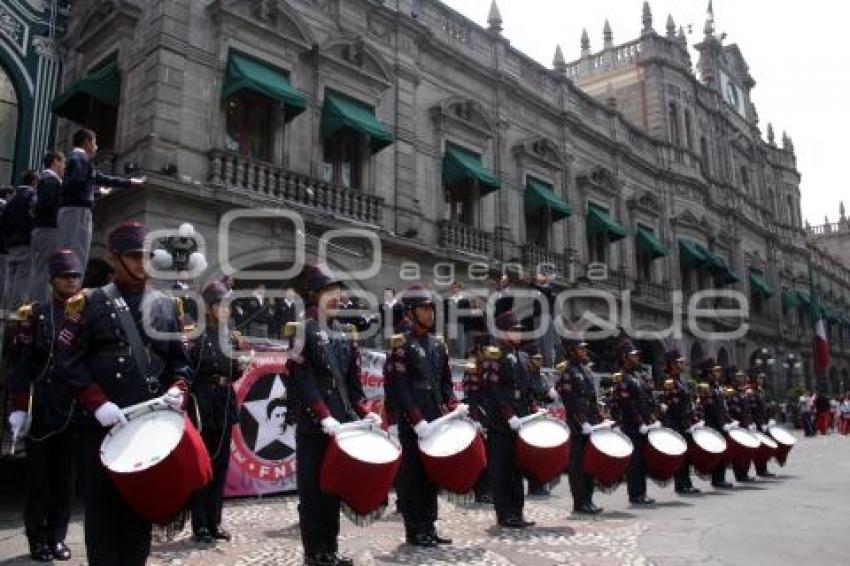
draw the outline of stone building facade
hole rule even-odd
[[[835,310],[850,299],[850,271],[808,246],[799,210],[799,180],[792,142],[786,135],[778,147],[769,128],[764,142],[749,94],[755,84],[736,45],[724,45],[708,22],[695,73],[682,37],[669,21],[666,33],[655,32],[649,5],[644,7],[642,36],[617,46],[607,26],[602,50],[593,53],[585,36],[581,60],[567,64],[558,48],[552,68],[545,68],[511,46],[502,34],[502,20],[494,3],[485,29],[435,0],[149,0],[82,0],[75,2],[65,39],[65,89],[113,68],[120,76],[120,95],[112,106],[109,149],[103,156],[116,171],[143,170],[151,181],[145,189],[120,191],[98,202],[95,263],[109,228],[129,215],[159,229],[190,220],[205,238],[211,265],[204,279],[221,274],[220,222],[230,213],[276,208],[301,214],[309,256],[316,252],[316,237],[331,229],[369,229],[381,240],[382,260],[377,275],[354,284],[372,291],[405,286],[406,262],[416,261],[426,282],[453,263],[459,279],[468,280],[468,266],[485,264],[492,274],[517,265],[555,269],[559,287],[630,292],[635,328],[663,332],[677,318],[671,291],[734,288],[754,298],[749,333],[741,340],[701,340],[688,333],[678,339],[663,336],[640,343],[657,366],[664,348],[677,345],[695,362],[706,355],[743,368],[769,358],[775,387],[811,382],[811,326],[805,321],[809,257]],[[254,217],[232,222],[226,252],[236,268],[284,266],[295,259],[296,239],[288,219]],[[839,377],[850,372],[848,325],[836,322],[833,365]],[[355,271],[370,263],[350,252],[333,255],[334,266]],[[572,303],[565,317],[574,325],[585,308],[600,312],[602,304],[586,298]],[[368,244],[344,236],[336,242],[368,255]],[[67,141],[76,124],[62,121],[58,139]],[[712,322],[718,330],[732,328],[734,320]],[[78,124],[104,118],[76,115]],[[604,264],[605,278],[593,275]]]
[[[815,246],[827,253],[833,255],[842,263],[844,267],[850,268],[850,219],[848,219],[843,200],[839,205],[839,218],[837,222],[830,222],[828,218],[825,218],[824,224],[813,226],[807,225],[807,231]]]
[[[61,72],[60,57],[56,47],[56,36],[61,33],[67,13],[63,0],[5,0],[0,5],[0,185],[17,184],[20,172],[28,168],[38,168],[43,155],[53,142],[55,123],[50,107],[58,86]]]

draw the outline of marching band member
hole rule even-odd
[[[429,291],[419,284],[414,284],[404,292],[402,301],[409,318],[409,330],[392,336],[384,370],[385,380],[384,385],[388,414],[399,415],[399,436],[402,447],[402,460],[396,484],[404,523],[407,543],[415,546],[432,547],[441,544],[451,544],[451,539],[438,535],[435,526],[438,515],[438,487],[429,480],[419,455],[418,439],[427,437],[434,432],[430,426],[431,422],[458,406],[454,393],[448,353],[444,344],[430,334],[435,318],[435,302]]]
[[[535,341],[525,343],[524,350],[528,358],[528,365],[527,369],[530,380],[532,392],[532,406],[535,410],[538,408],[545,409],[548,404],[559,399],[555,389],[549,385],[546,378],[542,373],[544,358],[539,346]],[[550,495],[549,486],[537,482],[531,478],[528,478],[528,494],[531,496],[546,496]]]
[[[207,307],[205,333],[190,347],[190,357],[194,375],[191,385],[191,392],[197,413],[190,412],[191,416],[198,416],[198,428],[212,461],[213,481],[193,497],[191,517],[192,521],[193,541],[209,543],[218,540],[231,540],[231,535],[221,525],[224,490],[230,456],[230,443],[232,427],[238,423],[238,412],[233,384],[239,377],[240,371],[238,359],[224,350],[238,348],[239,335],[235,332],[231,333],[227,327],[231,309],[222,302],[230,292],[222,282],[213,282],[203,290],[202,297]],[[221,340],[229,340],[229,348],[223,348]]]
[[[478,423],[485,431],[488,427],[488,413],[484,405],[483,378],[482,373],[485,350],[490,341],[489,334],[481,332],[473,335],[473,348],[470,353],[471,355],[464,368],[464,373],[462,383],[464,394],[464,401],[469,407],[469,416]],[[493,497],[489,477],[489,467],[484,468],[474,488],[475,494],[474,496],[476,503],[493,504]]]
[[[486,356],[489,362],[484,374],[486,407],[492,416],[490,432],[488,438],[490,459],[489,463],[498,525],[508,528],[526,528],[534,525],[533,521],[527,521],[523,518],[524,496],[523,476],[515,462],[514,455],[515,435],[522,424],[521,418],[529,414],[533,395],[530,377],[527,371],[528,363],[526,354],[519,349],[522,327],[512,311],[506,310],[495,318],[496,327],[508,335],[498,341],[500,347],[489,347]]]
[[[685,359],[676,348],[665,353],[665,371],[667,376],[663,398],[666,409],[663,419],[663,425],[688,438],[691,427],[697,422],[694,415],[694,408],[691,393],[682,378],[682,373],[684,369]],[[700,490],[694,487],[691,479],[690,468],[690,462],[686,454],[684,463],[676,473],[674,480],[674,485],[676,493],[687,495],[699,494]]]
[[[745,374],[734,367],[726,368],[726,377],[728,386],[726,390],[727,396],[727,408],[730,418],[738,422],[741,427],[753,431],[757,430],[757,425],[753,422],[750,407],[750,403],[746,396],[746,391],[749,387],[747,382],[743,378]],[[736,481],[743,483],[753,482],[754,478],[749,475],[749,462],[745,467],[738,465],[734,465],[733,470]]]
[[[699,363],[701,378],[706,382],[707,388],[700,388],[701,411],[705,424],[724,435],[731,423],[728,413],[725,397],[720,382],[722,367],[716,364],[713,358],[708,358]],[[734,486],[725,480],[726,462],[722,461],[712,474],[711,486],[721,489],[730,489]]]
[[[174,410],[184,410],[186,385],[190,375],[190,364],[179,335],[180,329],[176,305],[169,297],[148,287],[144,261],[145,227],[137,222],[125,222],[110,234],[108,240],[114,274],[113,282],[101,288],[83,291],[67,301],[65,312],[65,320],[57,341],[57,375],[74,390],[78,404],[93,416],[83,433],[83,445],[86,459],[85,520],[85,539],[88,561],[92,566],[143,565],[150,551],[152,525],[127,504],[109,478],[99,456],[102,442],[110,427],[127,421],[122,408],[160,396]],[[149,337],[142,323],[142,307],[151,314],[144,320],[159,332],[172,334],[175,338],[161,339]]]
[[[368,411],[360,379],[361,363],[359,345],[352,339],[353,327],[330,320],[329,316],[340,307],[341,283],[314,266],[306,266],[300,276],[307,311],[304,323],[293,323],[286,329],[289,337],[304,341],[297,356],[289,358],[288,367],[295,400],[293,408],[296,414],[296,440],[297,482],[299,522],[306,564],[310,566],[353,566],[353,560],[338,554],[340,502],[338,497],[321,491],[319,480],[321,465],[331,437],[336,434],[342,423],[364,418],[372,420],[376,426],[381,426],[381,416]],[[297,329],[296,324],[303,324],[303,339]]]
[[[566,413],[566,420],[571,432],[570,437],[572,441],[568,474],[573,503],[573,512],[577,514],[599,514],[603,509],[593,504],[592,499],[594,488],[594,478],[584,471],[583,464],[585,449],[594,425],[602,422],[603,418],[599,410],[595,389],[590,377],[591,373],[588,363],[587,343],[582,341],[562,339],[567,360],[558,364],[559,377],[556,385],[556,389],[563,402]]]
[[[746,396],[749,403],[752,418],[758,429],[764,433],[769,435],[768,428],[776,423],[768,417],[768,412],[764,394],[763,383],[763,375],[758,369],[751,372],[750,394]],[[756,474],[760,477],[769,478],[777,477],[774,474],[768,471],[766,462],[762,463],[755,463]]]
[[[21,437],[30,405],[31,424],[26,442],[26,456],[28,484],[24,515],[25,530],[32,558],[37,561],[69,560],[72,554],[64,542],[71,513],[78,432],[75,420],[74,400],[67,386],[57,380],[53,361],[56,342],[62,323],[66,301],[80,291],[82,270],[79,260],[71,249],[63,249],[54,253],[47,261],[52,291],[52,299],[44,304],[36,303],[19,309],[21,320],[16,344],[20,350],[10,378],[14,409],[9,418],[14,439]]]
[[[654,413],[654,403],[650,386],[640,367],[640,352],[629,340],[625,340],[620,346],[623,380],[615,386],[614,399],[621,419],[620,424],[622,430],[630,438],[635,448],[626,473],[629,501],[634,505],[647,506],[655,504],[654,499],[646,497],[646,469],[643,454],[646,436],[651,428],[656,428],[660,426]]]

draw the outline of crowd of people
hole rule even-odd
[[[798,408],[801,424],[805,436],[812,437],[819,435],[827,435],[831,430],[844,435],[850,434],[850,393],[845,393],[843,397],[830,398],[828,395],[807,390],[799,397]]]

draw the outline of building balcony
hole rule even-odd
[[[383,199],[360,191],[328,183],[307,175],[293,172],[269,163],[241,156],[233,153],[216,150],[210,153],[210,182],[215,185],[223,186],[230,190],[287,204],[311,208],[323,214],[339,216],[374,225],[380,225],[383,209]]]
[[[660,305],[669,305],[671,300],[671,290],[669,285],[659,284],[639,280],[636,281],[632,296],[637,300],[647,304]]]
[[[444,249],[486,257],[491,257],[493,252],[494,242],[493,234],[484,231],[467,225],[450,221],[442,221],[438,223],[439,231],[439,245]]]
[[[521,246],[522,264],[532,273],[536,273],[541,270],[548,269],[562,275],[564,274],[564,263],[565,259],[564,255],[549,251],[547,248],[534,244],[529,243]]]

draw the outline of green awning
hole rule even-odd
[[[91,106],[90,102],[94,99],[108,106],[116,107],[120,104],[121,88],[121,77],[116,58],[112,57],[105,62],[92,70],[82,78],[74,83],[55,99],[52,107],[54,114],[81,124],[84,122]]]
[[[539,212],[543,209],[547,209],[551,210],[553,221],[558,221],[571,215],[573,211],[570,205],[558,197],[554,192],[554,188],[549,184],[529,176],[527,179],[525,195],[525,212],[534,214]]]
[[[751,269],[749,273],[749,278],[751,291],[759,293],[768,298],[772,297],[774,295],[774,291],[767,282],[762,272],[758,270]]]
[[[231,52],[229,58],[223,85],[222,99],[226,99],[244,90],[260,94],[280,102],[284,105],[285,120],[289,120],[306,109],[307,105],[306,98],[291,85],[286,72],[274,68],[247,56]]]
[[[372,153],[376,153],[394,142],[394,138],[376,118],[372,107],[364,103],[338,93],[326,92],[320,127],[320,134],[324,140],[344,128],[350,128],[368,137]]]
[[[710,258],[708,267],[714,276],[716,280],[724,284],[731,284],[739,282],[740,278],[737,273],[733,270],[721,256],[708,252]]]
[[[791,310],[799,308],[801,304],[798,296],[796,291],[790,290],[783,290],[782,295],[782,301],[783,305],[786,309]]]
[[[701,244],[687,239],[679,239],[680,262],[695,267],[699,267],[709,262],[709,254]]]
[[[800,305],[808,307],[811,303],[811,298],[808,292],[802,291],[795,291],[796,295],[798,299]]]
[[[482,195],[487,194],[502,187],[500,178],[490,171],[482,164],[480,156],[472,152],[454,145],[447,145],[443,161],[443,182],[447,187],[463,181],[471,181],[476,182]]]
[[[626,237],[627,233],[626,228],[611,218],[608,210],[592,203],[588,205],[587,229],[592,233],[604,233],[607,235],[609,242],[614,242],[622,239]]]
[[[636,240],[636,244],[639,250],[649,254],[654,258],[664,257],[669,255],[669,249],[660,242],[651,230],[642,226],[638,226],[637,229]]]

